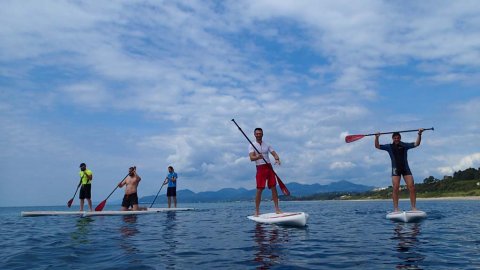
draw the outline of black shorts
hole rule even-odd
[[[91,199],[91,184],[84,184],[86,185],[81,185],[79,196],[79,199]]]
[[[167,190],[167,197],[176,197],[176,187],[168,187]]]
[[[401,176],[412,175],[412,174],[409,168],[405,169],[401,169],[393,168],[392,171],[392,176]]]
[[[125,208],[133,207],[133,205],[138,205],[138,197],[137,193],[133,193],[131,194],[125,194],[122,203],[121,207],[127,207]]]

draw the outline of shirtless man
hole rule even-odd
[[[131,206],[132,208],[131,210],[137,211],[135,210],[142,210],[144,209],[139,209],[138,204],[138,200],[137,189],[138,185],[141,180],[141,178],[136,172],[136,167],[134,166],[129,168],[129,175],[117,185],[121,188],[124,186],[126,186],[125,190],[125,194],[122,202],[122,206],[121,210],[124,211],[128,211]]]

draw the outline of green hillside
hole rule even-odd
[[[469,168],[465,170],[456,172],[451,176],[446,176],[441,180],[437,179],[432,176],[424,179],[422,183],[415,184],[417,198],[448,197],[480,196],[480,169]],[[391,199],[392,189],[390,185],[388,188],[360,193],[337,193],[317,194],[307,197],[295,198],[301,200],[329,200],[333,199],[340,200],[363,199]],[[400,198],[409,198],[409,193],[405,185],[401,185]],[[404,184],[403,179],[402,182]]]

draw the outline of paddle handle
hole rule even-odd
[[[415,132],[419,130],[420,129],[413,129],[409,130],[398,131],[390,132],[375,133],[363,135],[366,136],[372,136],[377,134],[381,135],[388,134],[398,133]],[[430,128],[427,128],[423,129],[424,131],[427,130],[432,130],[433,132],[434,128],[434,127]]]

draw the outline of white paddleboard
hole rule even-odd
[[[83,215],[83,217],[92,216],[109,216],[130,215],[134,215],[153,214],[162,212],[177,211],[185,211],[194,210],[194,208],[147,208],[147,210],[140,210],[136,211],[130,210],[126,211],[116,210],[98,211],[86,212]]]
[[[26,217],[45,216],[53,216],[68,215],[81,216],[86,212],[82,211],[22,211],[21,214],[22,217]]]
[[[131,215],[146,214],[150,214],[162,212],[177,211],[183,211],[194,210],[194,208],[147,208],[147,210],[135,211],[118,211],[120,210],[112,211],[54,211],[22,211],[21,214],[22,217],[48,216],[55,216],[68,215],[84,217],[89,216],[96,216],[119,215]]]
[[[393,221],[406,222],[417,222],[427,217],[427,216],[426,212],[416,210],[418,211],[403,211],[391,212],[386,215],[386,218]]]
[[[307,222],[309,215],[303,212],[286,212],[278,214],[274,213],[270,213],[262,214],[258,216],[248,216],[247,218],[254,221],[261,223],[271,224],[275,224],[289,226],[305,226]]]

